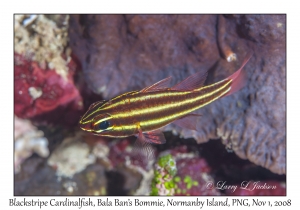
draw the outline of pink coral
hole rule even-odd
[[[73,60],[69,64],[69,72],[66,79],[64,78],[52,70],[39,67],[37,63],[24,58],[23,55],[15,54],[15,69],[14,73],[15,83],[14,95],[15,101],[15,113],[18,117],[31,119],[41,121],[45,121],[49,123],[61,122],[69,124],[77,123],[77,120],[82,109],[82,99],[79,92],[73,82],[73,77],[75,66]]]

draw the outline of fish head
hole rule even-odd
[[[105,105],[106,101],[100,101],[102,102],[97,102],[92,104],[87,111],[81,118],[79,122],[79,125],[82,130],[93,133],[93,134],[101,136],[114,136],[111,134],[115,131],[113,129],[116,122],[116,121],[110,113],[109,114],[105,108]]]

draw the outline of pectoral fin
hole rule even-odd
[[[158,144],[162,144],[166,143],[166,140],[163,133],[159,130],[154,130],[156,131],[145,132],[147,133],[141,133],[144,134],[145,141],[152,143]]]
[[[198,114],[191,114],[193,113],[189,114],[173,122],[175,124],[178,126],[183,127],[181,128],[186,128],[188,129],[197,131],[197,124],[198,118],[202,115]]]
[[[154,148],[151,145],[151,143],[147,142],[142,139],[138,137],[134,144],[133,149],[133,153],[137,155],[139,161],[143,163],[146,163],[152,160],[154,160],[155,156],[154,152]]]
[[[152,132],[143,133],[142,130],[139,130],[139,132],[137,136],[137,139],[133,147],[133,152],[137,155],[140,162],[145,163],[145,161],[150,162],[148,161],[154,160],[155,156],[154,148],[150,145],[153,143],[158,144],[163,144],[167,141],[166,140],[163,133],[159,130],[151,131]]]

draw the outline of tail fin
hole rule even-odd
[[[252,56],[252,54],[251,54],[246,57],[246,58],[243,62],[241,66],[237,71],[227,78],[224,80],[232,80],[231,88],[229,92],[224,95],[223,97],[228,96],[236,92],[242,88],[243,88],[246,83],[246,76],[244,71],[242,71],[243,67],[245,66]]]

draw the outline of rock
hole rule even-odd
[[[14,163],[15,169],[15,173],[18,173],[20,171],[21,165],[24,161],[34,153],[38,154],[40,156],[45,158],[49,155],[48,142],[47,138],[44,137],[44,133],[31,124],[31,122],[27,120],[23,120],[17,117],[15,117],[14,135],[15,145],[15,154]]]
[[[243,159],[247,159],[272,171],[279,174],[285,174],[286,146],[285,142],[286,136],[285,129],[286,125],[285,116],[286,111],[285,104],[285,15],[236,15],[230,16],[202,15],[78,15],[71,15],[70,20],[70,26],[69,30],[71,47],[83,66],[83,73],[90,88],[95,92],[101,94],[105,99],[109,99],[117,95],[128,91],[141,89],[171,75],[174,82],[178,82],[196,72],[209,70],[206,85],[222,80],[237,70],[247,54],[253,52],[253,56],[244,69],[247,76],[247,84],[245,88],[231,96],[219,100],[197,111],[202,116],[197,127],[198,132],[176,128],[176,132],[185,138],[193,137],[200,143],[206,142],[210,139],[216,139],[221,138],[223,143],[231,146],[234,152]],[[165,130],[174,130],[175,126],[166,126]]]
[[[74,174],[78,173],[82,171],[89,165],[95,163],[96,159],[94,155],[90,153],[90,149],[88,145],[83,141],[83,136],[81,133],[77,133],[74,137],[70,137],[66,138],[58,148],[54,150],[48,160],[48,164],[53,167],[56,171],[56,175],[59,176],[72,178]]]

